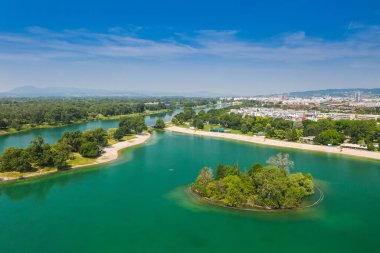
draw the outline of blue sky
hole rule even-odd
[[[193,1],[38,1],[0,0],[0,91],[8,90],[18,86],[31,85],[41,87],[53,86],[102,88],[135,91],[191,92],[198,91],[250,95],[327,88],[380,87],[380,1],[372,1]]]

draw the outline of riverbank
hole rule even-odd
[[[215,137],[219,138],[235,140],[264,145],[280,147],[320,152],[331,153],[341,155],[345,155],[371,159],[380,160],[380,152],[376,152],[368,151],[358,150],[336,147],[332,147],[300,143],[283,141],[278,140],[270,139],[260,136],[249,136],[245,135],[228,133],[208,132],[200,130],[191,129],[175,126],[170,126],[165,129],[174,132],[176,132],[201,136]]]
[[[70,167],[69,169],[75,169],[106,163],[117,159],[119,155],[119,151],[127,148],[145,143],[152,135],[148,133],[141,134],[137,135],[136,134],[136,138],[130,140],[119,142],[104,148],[101,155],[93,162],[87,164],[83,164]],[[8,172],[0,173],[0,182],[12,181],[37,177],[59,172],[59,170],[54,168],[47,170],[41,170],[34,172],[23,173],[13,172]]]

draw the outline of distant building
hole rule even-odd
[[[219,132],[223,133],[226,132],[224,128],[213,128],[209,130],[212,132]]]
[[[357,102],[361,101],[361,94],[358,90],[357,92],[355,92],[354,96],[354,100]]]
[[[367,146],[362,146],[358,144],[346,143],[342,144],[339,146],[342,148],[344,148],[356,149],[363,150],[367,150]]]
[[[299,138],[300,142],[304,143],[308,143],[310,144],[314,143],[315,136],[307,136],[305,137],[301,137]]]
[[[254,134],[257,136],[266,136],[266,133],[264,132],[259,132]]]

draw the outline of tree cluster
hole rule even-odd
[[[159,129],[164,129],[165,127],[165,123],[163,119],[162,118],[158,118],[160,119],[157,119],[155,124],[154,127],[154,128]]]
[[[71,155],[71,147],[64,143],[59,143],[52,145],[45,143],[43,137],[38,137],[32,141],[30,145],[24,149],[12,147],[6,149],[4,153],[0,158],[0,171],[5,172],[9,171],[28,172],[34,171],[42,167],[55,167],[61,169],[67,167],[67,161]]]
[[[93,158],[99,156],[101,152],[102,148],[106,146],[108,142],[108,135],[105,130],[101,128],[96,128],[98,129],[84,131],[84,132],[79,131],[65,132],[59,141],[59,143],[63,143],[69,146],[72,152],[78,152],[84,157],[88,157]]]
[[[115,139],[120,140],[126,135],[134,133],[134,134],[138,134],[144,132],[142,131],[147,130],[147,127],[145,123],[144,118],[143,116],[134,116],[130,117],[124,117],[120,119],[119,124],[119,128],[115,131],[114,136]]]
[[[99,118],[101,116],[115,116],[126,115],[136,113],[143,113],[147,110],[152,111],[156,111],[169,108],[172,109],[183,106],[191,106],[206,105],[211,102],[215,103],[216,100],[200,98],[179,98],[174,97],[162,98],[157,98],[152,97],[148,98],[64,98],[60,99],[46,98],[31,99],[25,98],[0,98],[0,129],[8,129],[12,128],[20,130],[27,125],[33,127],[46,124],[50,125],[67,124],[77,121],[92,120]]]

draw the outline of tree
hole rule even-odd
[[[80,131],[66,131],[68,132],[64,132],[64,133],[59,141],[59,142],[64,143],[70,146],[72,151],[75,152],[79,152],[80,147],[82,142],[82,132]]]
[[[223,164],[219,164],[216,169],[216,174],[215,178],[218,179],[216,180],[224,178],[227,174],[226,168]]]
[[[79,153],[84,157],[94,158],[99,156],[100,154],[100,149],[98,145],[96,143],[92,142],[85,142],[81,145]]]
[[[286,131],[285,138],[289,141],[297,141],[299,138],[297,130],[299,129],[295,129],[295,128],[293,129],[289,129]]]
[[[157,118],[154,128],[159,129],[164,129],[165,127],[165,123],[163,119],[161,118],[159,118],[158,120]]]
[[[207,167],[205,167],[201,169],[199,175],[196,180],[195,184],[193,184],[193,189],[194,189],[199,193],[202,195],[205,195],[206,193],[206,188],[208,184],[209,183],[211,182],[213,178],[212,173],[212,169]]]
[[[122,129],[120,128],[118,128],[113,134],[113,138],[115,138],[115,139],[120,141],[124,136],[124,133]]]
[[[8,123],[6,119],[5,118],[1,118],[0,116],[0,129],[6,129],[8,127]]]
[[[259,163],[254,163],[251,167],[247,172],[248,176],[252,177],[254,173],[255,173],[262,168],[262,165]]]
[[[30,146],[26,147],[28,148],[26,149],[30,156],[31,162],[35,163],[36,165],[41,166],[43,162],[42,163],[42,158],[41,160],[44,151],[43,147],[44,141],[42,137],[41,136],[37,136],[35,140],[31,141],[31,142]]]
[[[30,157],[27,151],[23,150],[23,149],[11,147],[6,149],[0,160],[0,170],[3,171],[10,171],[27,172],[32,171],[34,170],[30,162]]]
[[[44,143],[44,139],[40,136],[38,136],[35,140],[31,141],[31,144],[25,149],[29,154],[30,158],[30,162],[38,166],[52,166],[53,164],[53,160],[51,151],[51,147],[48,143]]]
[[[270,157],[267,161],[267,164],[274,167],[286,169],[284,170],[288,171],[294,167],[294,162],[289,159],[289,154],[288,154],[279,153],[275,156]]]
[[[285,139],[286,132],[284,131],[286,130],[274,130],[274,137],[280,139]]]
[[[329,144],[336,145],[343,143],[344,139],[344,135],[338,132],[338,131],[334,129],[330,129],[322,132],[318,135],[315,138],[315,142],[325,145]]]
[[[244,194],[244,186],[242,181],[240,177],[236,175],[229,175],[223,179],[227,187],[226,188],[226,195],[225,193],[224,203],[228,206],[236,207],[240,207],[244,202],[246,202],[247,197]]]
[[[51,147],[52,159],[55,167],[60,170],[65,168],[68,167],[67,160],[70,158],[71,154],[71,146],[65,143],[62,143],[58,142],[58,143],[54,145]]]
[[[204,124],[202,120],[201,119],[197,119],[196,122],[195,126],[196,126],[197,129],[203,129],[204,128]]]
[[[248,126],[246,125],[248,124],[243,123],[241,126],[241,132],[244,134],[246,134],[249,130]]]
[[[181,124],[177,118],[178,117],[173,117],[171,122],[175,125],[180,125]]]
[[[144,117],[140,116],[135,116],[133,117],[125,117],[120,119],[119,124],[119,128],[121,128],[123,130],[124,134],[131,134],[129,133],[134,132],[137,134],[147,129],[147,127],[145,124]]]
[[[91,142],[101,147],[105,147],[108,143],[108,136],[106,131],[102,128],[98,128],[93,130],[88,130],[82,133],[82,143],[87,142]]]

